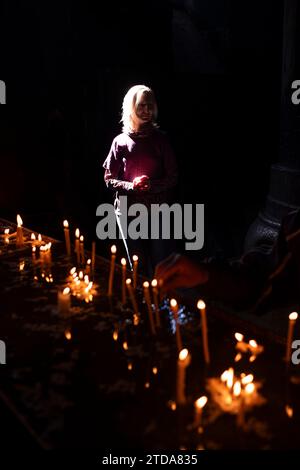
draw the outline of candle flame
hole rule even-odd
[[[121,261],[122,266],[126,266],[126,259],[124,258],[122,258]]]
[[[64,228],[68,228],[69,226],[69,224],[67,220],[64,220],[63,223]]]
[[[123,345],[124,350],[128,350],[128,344],[126,340],[125,342],[124,340]]]
[[[177,407],[177,405],[175,401],[171,400],[168,402],[168,404],[169,408],[173,411],[175,411]]]
[[[32,252],[36,252],[36,246],[32,246]]]
[[[158,371],[157,367],[153,367],[152,370],[153,374],[156,375]]]
[[[235,336],[235,339],[239,342],[243,341],[244,337],[245,336],[240,333],[236,332],[234,336]]]
[[[135,263],[138,261],[138,256],[137,255],[133,255],[133,257],[132,258]]]
[[[65,333],[65,337],[67,340],[71,340],[72,336],[71,331],[70,330],[66,330]]]
[[[233,368],[229,368],[228,372],[227,381],[227,387],[231,389],[233,385],[233,382],[234,372]]]
[[[177,306],[177,302],[174,298],[170,300],[170,306],[172,307],[176,307]]]
[[[116,245],[112,245],[111,248],[111,253],[114,254],[117,252],[117,248]]]
[[[82,280],[84,276],[83,273],[83,271],[80,271],[79,274],[79,279]]]
[[[131,284],[131,279],[129,278],[127,279],[126,280],[126,284],[129,285]]]
[[[91,263],[91,259],[88,259],[87,261],[87,265],[90,265]]]
[[[113,337],[114,341],[117,341],[118,339],[118,332],[116,329],[113,333]]]
[[[242,378],[242,384],[245,385],[250,383],[253,382],[254,378],[255,377],[251,374],[248,374],[248,375]]]
[[[21,261],[19,264],[19,271],[23,271],[25,266],[25,261]]]
[[[199,300],[197,304],[197,308],[201,310],[205,309],[206,307],[206,305],[204,301],[203,300]]]
[[[132,364],[133,363],[129,362],[127,368],[129,369],[127,370],[132,370]]]
[[[236,381],[233,387],[233,395],[237,397],[241,394],[241,385],[240,381]]]
[[[84,237],[82,234],[80,237],[80,242],[83,243],[84,241]]]
[[[18,213],[17,218],[17,226],[20,227],[23,225],[23,222],[21,217]]]
[[[71,288],[67,287],[63,290],[63,295],[68,295],[70,293],[70,289]]]
[[[180,361],[184,361],[188,356],[189,353],[188,349],[184,348],[186,349],[182,349],[179,354],[179,359]]]
[[[155,279],[153,279],[151,283],[152,288],[153,287],[157,287],[158,283],[159,282]]]
[[[245,386],[245,392],[248,394],[252,394],[254,392],[255,388],[255,386],[253,382],[249,383]]]
[[[255,340],[251,340],[250,339],[249,344],[252,348],[257,348],[258,345],[256,341]]]
[[[80,231],[78,227],[75,231],[75,237],[78,238],[80,237]]]
[[[205,396],[203,396],[201,397],[195,401],[195,404],[196,408],[200,409],[204,408],[204,407],[206,404],[208,400],[209,399]]]
[[[145,383],[145,388],[149,388],[150,387],[150,383],[148,382]]]
[[[298,317],[298,313],[296,312],[292,312],[289,316],[289,320],[297,320]]]
[[[70,274],[73,275],[75,272],[76,274],[76,267],[74,267],[70,270]]]
[[[235,362],[237,362],[241,360],[242,358],[242,354],[241,353],[237,353],[234,359]]]
[[[149,288],[149,283],[150,282],[146,281],[143,283],[143,287],[145,288]]]
[[[226,382],[228,378],[229,374],[229,372],[230,371],[226,370],[221,374],[220,378],[222,382]]]
[[[285,410],[288,417],[291,418],[293,417],[293,409],[290,405],[286,405]]]
[[[249,359],[249,362],[254,362],[256,358],[256,356],[255,355],[251,355]]]
[[[8,235],[10,231],[10,229],[5,229],[4,232],[5,235]]]
[[[36,237],[34,233],[31,233],[31,240],[34,240],[32,241],[36,240]]]
[[[90,276],[86,275],[84,277],[84,281],[88,286],[89,282],[89,277]]]
[[[41,234],[38,234],[38,241],[41,242],[42,241],[42,237]]]

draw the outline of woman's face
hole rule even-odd
[[[139,96],[137,96],[137,99],[135,107],[135,113],[139,124],[144,124],[150,122],[152,122],[154,109],[154,103],[153,96],[149,93],[144,93]]]

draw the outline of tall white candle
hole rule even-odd
[[[22,228],[23,222],[21,217],[18,213],[17,218],[17,228],[16,241],[16,245],[18,246],[22,246],[24,243],[23,230]]]
[[[75,231],[75,250],[77,262],[77,266],[81,265],[80,264],[80,230],[77,228]]]
[[[151,283],[153,293],[153,297],[154,301],[155,311],[156,325],[159,329],[161,325],[160,320],[159,310],[158,291],[158,287],[157,289],[158,283],[156,279],[153,279]]]
[[[108,296],[112,296],[113,287],[113,283],[115,267],[115,263],[116,253],[117,249],[115,245],[112,245],[111,250],[111,260],[109,277],[108,290]]]
[[[122,304],[124,305],[126,302],[126,259],[124,258],[121,259],[122,271]]]
[[[80,255],[81,263],[83,266],[85,262],[84,249],[84,237],[82,234],[80,237]]]
[[[137,255],[133,255],[133,287],[135,290],[137,286],[137,280],[138,262],[138,257]]]
[[[69,313],[70,307],[71,298],[70,293],[70,288],[68,287],[61,292],[62,291],[58,291],[58,307],[59,313],[65,316]]]
[[[134,294],[132,286],[132,282],[130,278],[129,277],[126,281],[126,285],[128,290],[129,296],[133,307],[134,313],[134,315],[138,317],[138,308],[136,300]]]
[[[173,313],[176,327],[176,340],[178,352],[182,350],[182,341],[181,337],[180,328],[178,320],[178,305],[176,300],[175,299],[171,299],[170,301],[170,305]]]
[[[208,400],[206,396],[203,396],[201,397],[195,401],[195,409],[194,426],[197,430],[201,429],[202,419],[202,411]]]
[[[150,327],[152,334],[156,334],[154,322],[153,317],[152,307],[151,302],[149,288],[149,283],[150,282],[146,281],[143,283],[143,287],[144,295],[147,307],[149,319]]]
[[[63,221],[64,231],[65,239],[66,249],[67,255],[70,256],[71,254],[71,248],[70,237],[69,224],[67,220],[65,220]]]
[[[185,384],[186,368],[190,363],[191,358],[188,349],[182,349],[179,353],[178,357],[177,366],[177,380],[176,397],[176,401],[178,405],[183,405],[186,403]]]
[[[197,304],[197,307],[200,311],[201,315],[202,335],[203,349],[204,357],[206,364],[210,364],[210,358],[208,342],[207,324],[206,317],[206,307],[205,303],[201,300],[199,300]]]

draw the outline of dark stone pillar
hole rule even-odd
[[[270,175],[270,185],[265,207],[259,214],[257,218],[250,227],[246,238],[245,245],[246,250],[257,244],[266,242],[271,244],[276,237],[283,217],[289,212],[300,207],[300,105],[293,104],[291,98],[293,91],[291,87],[294,80],[300,79],[300,49],[299,45],[300,33],[300,5],[298,0],[284,0],[283,39],[282,62],[281,109],[279,161],[271,166]]]

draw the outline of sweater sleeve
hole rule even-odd
[[[128,181],[124,181],[120,176],[122,172],[122,165],[123,163],[120,149],[117,143],[116,139],[114,139],[109,153],[103,165],[105,171],[104,176],[104,180],[106,184],[109,189],[114,190],[133,191],[133,183]]]
[[[151,179],[151,189],[153,193],[159,193],[170,189],[177,185],[178,178],[178,171],[176,159],[172,148],[167,138],[163,138],[162,150],[164,173],[164,177],[159,179]]]

